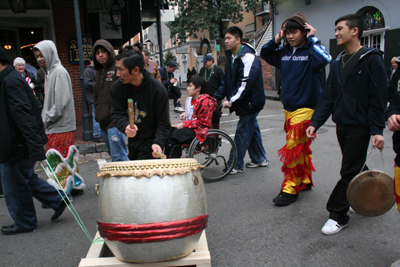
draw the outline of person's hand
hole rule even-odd
[[[136,136],[138,129],[136,125],[134,125],[134,129],[131,128],[130,125],[127,125],[127,126],[125,130],[125,134],[128,136],[126,137],[133,138]]]
[[[185,111],[179,115],[179,117],[181,120],[185,120],[186,116],[186,111]]]
[[[161,147],[157,144],[153,144],[152,147],[152,155],[154,158],[158,158],[158,156],[154,153],[159,152],[157,153],[162,153],[162,151]]]
[[[384,148],[384,139],[382,135],[374,135],[372,138],[372,146],[373,148],[377,148],[381,150]]]
[[[177,129],[182,129],[184,125],[183,123],[178,123],[176,126]]]
[[[308,29],[307,38],[311,35],[315,35],[317,31],[316,30],[313,26],[307,23],[305,23],[304,27],[307,31]]]
[[[171,78],[170,83],[173,84],[178,81],[177,80],[176,78],[175,78]]]
[[[223,108],[228,108],[232,107],[232,103],[228,101],[225,101],[223,104]]]
[[[285,35],[286,25],[287,24],[283,25],[282,30],[280,30],[277,34],[275,38],[275,42],[276,44],[280,44]]]
[[[178,98],[177,101],[177,103],[181,103],[181,98]]]
[[[309,126],[306,130],[306,134],[309,139],[313,139],[316,138],[316,132],[315,134],[316,128],[313,126]]]
[[[400,115],[396,114],[394,114],[388,119],[387,124],[387,126],[390,131],[400,131],[400,122],[399,124],[400,119]]]

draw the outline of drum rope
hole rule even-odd
[[[76,220],[83,231],[90,241],[92,243],[100,243],[101,245],[105,241],[101,238],[93,239],[85,225],[80,217],[67,193],[65,191],[55,187],[57,191]],[[61,188],[63,187],[62,186],[56,174],[47,159],[46,158],[47,165],[53,174],[56,181],[60,187]],[[48,177],[48,178],[53,180],[48,172],[41,162],[41,165],[43,169]]]
[[[364,171],[363,170],[366,164],[369,157],[374,149],[375,148],[371,148],[370,152],[367,154],[367,157],[364,164],[363,165],[360,171],[360,173]],[[382,163],[383,167],[384,170],[385,168],[383,156],[383,154],[382,150],[380,150],[381,154]]]

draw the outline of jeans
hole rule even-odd
[[[59,206],[62,199],[57,190],[45,181],[37,176],[34,172],[34,164],[35,163],[26,158],[11,162],[1,164],[1,180],[8,210],[18,229],[37,229],[37,219],[33,200],[33,196],[42,203],[56,210]]]
[[[237,125],[234,141],[237,147],[237,161],[234,169],[244,169],[244,159],[247,149],[252,162],[256,163],[260,163],[268,159],[265,150],[263,146],[261,134],[259,126],[256,118],[258,114],[258,111],[257,113],[245,115],[239,115],[239,121]],[[233,151],[231,150],[229,159],[228,166],[232,164],[233,158]]]
[[[98,138],[101,137],[101,132],[100,125],[95,119],[95,105],[93,103],[91,104],[92,108],[93,125],[93,136],[94,138]]]
[[[101,133],[109,152],[111,158],[113,162],[122,161],[129,161],[127,147],[125,142],[127,138],[125,134],[120,132],[116,127],[111,127],[113,128],[109,128],[106,132],[105,130],[101,129]]]

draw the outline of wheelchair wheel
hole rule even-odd
[[[234,142],[229,135],[222,131],[215,129],[208,130],[208,135],[205,141],[201,145],[197,138],[194,139],[189,147],[188,156],[197,160],[201,165],[206,167],[200,170],[203,179],[207,181],[217,181],[223,179],[235,166],[237,158],[237,149]],[[232,165],[231,163],[228,167],[229,154],[232,153],[233,157]]]

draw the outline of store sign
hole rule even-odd
[[[79,64],[79,55],[78,42],[76,37],[72,37],[67,41],[68,53],[68,60],[69,64]],[[90,57],[92,54],[92,40],[90,36],[83,34],[82,37],[83,51],[84,63],[89,63]]]

